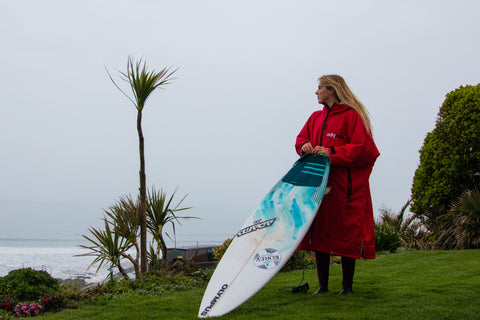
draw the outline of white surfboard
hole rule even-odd
[[[325,193],[330,167],[330,163],[327,157],[308,154],[301,157],[292,168],[271,190],[237,233],[218,265],[208,285],[200,306],[198,317],[203,318],[221,316],[233,310],[245,302],[270,281],[273,277],[285,264],[294,252],[305,235],[314,219]]]

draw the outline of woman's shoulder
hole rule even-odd
[[[337,113],[341,113],[350,117],[360,117],[360,114],[354,109],[350,106],[349,105],[340,103],[341,104],[337,104],[335,109],[334,109]]]
[[[321,110],[314,111],[310,116],[311,119],[314,119],[319,117],[323,117],[327,114],[326,109],[319,109]]]

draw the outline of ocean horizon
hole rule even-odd
[[[60,279],[83,279],[88,283],[103,281],[109,274],[108,266],[102,266],[96,274],[97,266],[87,269],[94,258],[75,256],[89,251],[78,246],[90,244],[82,235],[91,236],[89,228],[93,227],[103,229],[103,212],[100,208],[107,206],[97,203],[59,202],[28,202],[0,201],[0,220],[4,222],[0,224],[0,278],[16,269],[30,267],[34,269],[47,271],[52,277]],[[227,239],[232,237],[240,228],[249,210],[243,210],[239,207],[227,207],[220,205],[213,206],[200,206],[193,215],[198,215],[202,219],[187,220],[177,223],[174,233],[169,223],[164,231],[173,238],[171,240],[165,233],[165,239],[169,248],[180,247],[193,247],[199,245],[220,245]],[[125,260],[125,266],[129,265]]]
[[[46,271],[54,278],[64,280],[71,279],[84,281],[88,284],[101,282],[109,277],[110,272],[108,264],[98,268],[98,264],[89,267],[95,257],[89,256],[77,256],[90,252],[79,245],[88,245],[88,241],[84,239],[52,239],[0,238],[0,277],[7,275],[10,271],[25,268],[29,268]],[[177,241],[167,241],[167,247],[172,248],[176,247],[179,248],[192,247],[204,245],[220,245],[223,241],[210,238],[210,240],[199,240],[177,239]],[[132,266],[128,260],[124,259],[121,265],[127,268]],[[116,267],[112,273],[117,273]],[[206,238],[200,236],[196,238]],[[135,254],[133,250],[130,254]]]

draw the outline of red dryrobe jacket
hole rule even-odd
[[[329,148],[331,166],[328,185],[331,189],[324,197],[311,228],[299,246],[298,250],[312,250],[346,257],[375,259],[374,223],[372,203],[369,184],[369,177],[379,152],[370,133],[366,129],[359,114],[346,104],[334,104],[329,111],[325,106],[323,110],[314,112],[310,117],[298,135],[295,146],[297,153],[301,155],[301,148],[304,143],[310,142],[313,147],[320,145]]]

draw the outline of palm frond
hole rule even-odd
[[[439,232],[439,236],[435,244],[436,247],[444,249],[471,249],[480,247],[480,192],[478,187],[471,190],[464,191],[457,199],[452,202],[449,212],[439,217],[441,219],[445,221],[443,229]]]
[[[173,76],[178,69],[164,68],[158,72],[154,70],[148,72],[146,62],[142,59],[134,63],[133,58],[129,56],[127,63],[127,71],[123,72],[119,71],[120,77],[123,80],[128,83],[133,94],[133,99],[123,90],[120,87],[114,80],[109,71],[105,66],[110,79],[119,90],[130,100],[137,110],[142,110],[151,93],[158,88],[162,89],[165,85],[169,84],[174,80]]]
[[[110,79],[117,89],[130,100],[135,107],[137,107],[134,100],[120,88],[120,87],[115,81],[111,75],[107,67],[105,65],[104,67]],[[119,73],[120,73],[122,74],[123,73],[119,71]]]
[[[123,196],[116,202],[107,210],[105,210],[105,214],[112,220],[115,226],[115,230],[122,236],[128,240],[133,244],[137,242],[136,238],[137,239],[140,227],[140,219],[139,200],[135,199],[131,196]]]
[[[180,206],[187,196],[186,194],[176,205],[173,205],[173,200],[177,190],[168,198],[166,194],[163,190],[157,191],[152,187],[148,192],[147,215],[147,227],[157,243],[157,247],[164,251],[164,236],[172,240],[175,240],[176,228],[176,223],[181,224],[180,219],[198,219],[198,217],[182,216],[177,216],[175,212],[190,209],[190,207],[181,208]],[[171,225],[173,233],[172,235],[165,231],[165,226],[169,224]]]
[[[93,237],[83,235],[84,238],[89,241],[92,245],[88,246],[80,245],[80,247],[91,251],[84,254],[80,254],[76,256],[93,256],[95,258],[87,269],[93,266],[94,264],[99,263],[96,273],[106,262],[109,262],[116,266],[119,266],[121,255],[128,250],[129,246],[125,238],[121,237],[118,233],[112,231],[110,227],[110,223],[105,217],[104,222],[105,230],[101,230],[93,227],[88,228]]]

